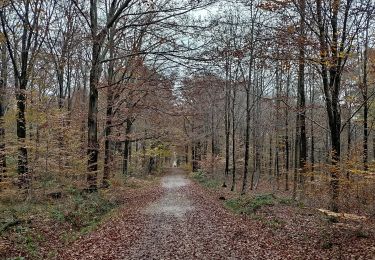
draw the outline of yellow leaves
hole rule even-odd
[[[15,127],[15,123],[14,120],[16,117],[16,111],[15,107],[11,106],[7,111],[4,116],[4,127],[7,129],[13,129]]]
[[[339,52],[338,57],[341,58],[345,58],[347,56],[347,52]]]
[[[168,148],[161,144],[154,148],[147,149],[146,151],[146,155],[154,157],[156,156],[163,157],[168,157],[172,155],[172,153],[169,148]]]
[[[332,5],[333,13],[336,14],[338,13],[340,6],[340,4],[341,0],[334,0]]]
[[[42,111],[38,111],[38,110],[34,108],[31,108],[27,110],[26,118],[27,116],[27,121],[34,123],[36,123],[42,125],[47,121],[46,115],[47,114]]]
[[[350,169],[352,170],[348,170],[351,174],[360,175],[374,175],[374,174],[367,171],[356,169]]]
[[[326,50],[321,50],[319,53],[320,57],[327,57],[328,53],[328,51]]]
[[[0,44],[5,42],[6,40],[6,38],[4,34],[0,32]]]
[[[0,0],[0,8],[2,8],[9,4],[10,2],[10,0]]]
[[[296,32],[296,27],[294,25],[291,25],[287,26],[287,32],[290,34],[292,34]]]
[[[346,102],[355,102],[357,99],[358,98],[354,95],[346,95],[344,98]]]

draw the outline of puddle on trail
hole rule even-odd
[[[187,212],[192,210],[193,206],[185,193],[186,191],[181,190],[177,189],[188,185],[190,181],[183,176],[173,175],[164,177],[162,181],[162,185],[166,190],[165,196],[164,196],[158,201],[149,206],[145,211],[146,214],[155,215],[161,215],[172,216],[180,218],[184,216]]]

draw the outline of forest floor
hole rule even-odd
[[[25,254],[20,247],[15,247],[16,239],[8,243],[0,238],[0,244],[8,245],[8,253],[4,259],[156,259],[375,259],[375,227],[373,219],[361,220],[347,220],[327,216],[316,209],[307,207],[284,198],[279,198],[269,194],[250,196],[240,196],[236,193],[230,192],[228,188],[223,189],[220,184],[196,175],[188,176],[184,170],[174,168],[166,170],[164,177],[147,180],[133,180],[131,186],[114,189],[114,195],[120,206],[105,214],[100,221],[86,232],[76,232],[65,222],[61,222],[33,219],[28,227],[33,236],[25,239],[24,244],[33,249],[37,254]],[[37,230],[39,235],[45,229],[44,236],[37,245],[29,242],[36,239]],[[24,256],[24,258],[9,258],[9,256]]]
[[[60,190],[61,196],[52,198],[48,195],[55,189],[48,188],[44,190],[35,190],[31,199],[24,194],[20,193],[18,189],[1,191],[0,196],[0,259],[10,259],[14,260],[31,259],[60,259],[61,252],[70,247],[72,243],[91,233],[99,232],[106,223],[111,223],[115,219],[121,216],[127,217],[126,213],[135,210],[139,206],[138,201],[143,203],[154,200],[159,196],[155,192],[158,188],[160,176],[146,176],[121,178],[114,177],[111,187],[107,189],[100,189],[95,193],[82,192],[82,188],[77,188],[77,182]]]
[[[95,231],[83,237],[60,252],[59,259],[375,259],[375,238],[371,223],[338,223],[340,220],[328,217],[314,209],[310,209],[280,200],[276,203],[276,199],[265,196],[246,205],[251,205],[251,212],[243,212],[238,210],[235,197],[225,198],[229,193],[219,188],[210,189],[192,180],[180,169],[170,169],[167,175],[161,179],[161,184],[145,191],[140,195],[130,197],[126,208]]]

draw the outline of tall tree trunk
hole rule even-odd
[[[28,173],[28,160],[26,144],[26,121],[25,117],[26,103],[26,89],[28,84],[30,64],[29,63],[29,57],[32,41],[32,36],[35,34],[34,29],[29,23],[30,5],[30,1],[23,2],[24,14],[18,13],[17,14],[22,21],[21,50],[18,64],[17,46],[17,42],[13,47],[7,32],[7,26],[8,26],[3,9],[0,9],[0,15],[3,32],[9,55],[13,66],[17,108],[17,128],[18,150],[18,155],[17,170],[19,177],[19,187],[29,188],[30,181]]]
[[[132,121],[131,119],[127,119],[126,122],[125,133],[125,137],[123,155],[123,175],[128,175],[129,173],[129,149],[130,141],[129,134],[131,133]]]
[[[282,79],[283,75],[282,74],[282,69],[280,64],[277,64],[276,71],[276,124],[276,132],[275,161],[275,165],[276,187],[278,191],[280,188],[280,157],[279,159],[282,141],[280,137],[281,133],[280,132],[280,128],[282,127],[281,116],[281,99]]]
[[[97,89],[99,81],[100,75],[100,63],[99,59],[101,46],[94,40],[92,51],[92,67],[90,71],[90,86],[89,99],[88,122],[88,146],[87,155],[89,156],[88,163],[88,172],[87,179],[89,186],[89,190],[94,191],[97,189],[97,179],[98,161],[99,145],[97,136],[98,120],[98,89]]]
[[[101,55],[102,40],[98,34],[98,21],[97,0],[90,0],[90,11],[92,46],[92,57],[89,81],[89,99],[88,122],[88,145],[87,149],[88,161],[87,171],[88,169],[87,180],[90,191],[95,191],[97,188],[98,155],[99,151],[99,146],[97,134],[98,122],[98,86],[101,72],[100,53]]]
[[[247,182],[249,167],[250,144],[250,129],[251,109],[250,105],[251,99],[251,95],[252,77],[253,61],[254,57],[253,56],[251,52],[251,54],[249,68],[248,84],[247,85],[245,89],[246,95],[246,114],[245,129],[246,127],[245,134],[245,143],[244,164],[243,181],[242,185],[241,194],[245,194],[246,192],[247,186]]]
[[[26,91],[27,81],[24,79],[22,79],[16,94],[17,104],[17,134],[19,145],[18,152],[18,172],[20,176],[20,184],[26,188],[28,188],[30,184],[28,173],[28,152],[26,146],[26,121],[25,117],[26,103]]]
[[[236,139],[235,141],[236,128],[235,124],[236,122],[235,113],[235,109],[237,92],[235,86],[233,86],[233,91],[232,89],[233,94],[232,105],[231,109],[232,125],[232,180],[231,191],[234,191],[235,187],[236,167]]]
[[[120,5],[115,12],[118,1],[112,1],[107,21],[104,27],[99,32],[98,19],[98,15],[97,0],[90,0],[90,23],[92,47],[92,57],[89,84],[90,88],[89,97],[88,124],[88,142],[87,153],[88,157],[87,174],[87,182],[89,187],[89,191],[97,191],[97,185],[98,158],[99,150],[99,145],[97,133],[98,129],[98,88],[101,71],[101,61],[100,59],[102,46],[110,28],[114,25],[119,18],[125,8],[130,4],[131,0],[127,0]]]
[[[368,64],[368,49],[369,35],[369,31],[370,15],[368,15],[367,18],[366,24],[364,53],[363,62],[363,76],[362,91],[364,103],[363,110],[363,162],[364,170],[367,171],[368,169],[368,113],[369,109],[368,100],[368,68],[367,70]]]
[[[231,104],[230,99],[230,86],[231,88],[230,68],[231,65],[229,61],[229,58],[227,56],[226,67],[226,71],[225,92],[225,123],[225,165],[224,180],[222,186],[223,187],[227,187],[226,182],[227,178],[229,174],[229,170],[230,150],[230,130],[231,126],[230,117]]]
[[[253,169],[251,179],[250,189],[256,189],[257,187],[260,175],[260,169],[261,171],[260,164],[261,159],[260,156],[260,137],[261,139],[260,132],[260,116],[261,112],[260,107],[260,100],[262,83],[261,78],[262,77],[261,73],[256,73],[257,75],[255,84],[253,84],[252,93],[253,91],[253,148]]]
[[[211,110],[211,174],[215,174],[215,167],[216,149],[215,130],[214,113],[214,106],[212,103]]]
[[[109,182],[111,170],[112,156],[112,143],[111,139],[112,127],[112,122],[113,102],[112,104],[113,97],[113,93],[111,89],[111,87],[109,87],[107,91],[107,101],[106,116],[105,137],[104,165],[103,174],[103,179],[102,183],[103,187],[107,187],[109,186]]]
[[[268,163],[269,169],[268,173],[269,177],[269,183],[273,182],[272,181],[272,169],[273,161],[272,154],[273,156],[272,149],[272,133],[270,133],[269,136],[270,136],[269,141],[269,165]]]
[[[311,176],[310,180],[313,181],[314,181],[315,161],[315,145],[314,126],[314,113],[313,109],[315,100],[315,94],[312,84],[314,83],[310,82],[310,114],[311,118],[310,137],[311,135],[310,144],[310,149],[311,153],[310,157],[311,171]]]
[[[289,162],[290,158],[289,143],[289,107],[286,106],[285,109],[285,190],[288,191],[289,189]],[[286,87],[286,102],[290,101],[289,100],[289,91],[290,83],[291,73],[292,72],[288,71]]]
[[[26,146],[26,121],[25,117],[26,107],[26,92],[28,81],[28,61],[29,49],[27,46],[27,40],[29,33],[27,28],[24,28],[22,37],[21,62],[21,72],[15,72],[17,80],[15,80],[17,107],[17,135],[19,144],[18,151],[18,172],[20,181],[20,185],[26,188],[29,188],[30,182],[28,171],[28,152]],[[25,19],[28,20],[29,5],[26,5],[26,10]],[[24,27],[29,27],[25,20]]]
[[[111,167],[112,157],[112,142],[111,140],[112,124],[114,97],[113,85],[114,81],[114,61],[112,60],[114,57],[114,37],[115,31],[112,27],[109,32],[108,46],[109,52],[109,56],[111,60],[108,65],[107,96],[106,118],[105,127],[105,137],[104,160],[104,164],[102,184],[103,187],[108,187],[109,183]]]
[[[6,165],[5,142],[5,133],[4,124],[5,106],[7,78],[7,56],[6,45],[3,43],[1,46],[1,57],[0,80],[0,182],[2,181],[5,176],[4,175],[6,171]]]
[[[327,15],[323,9],[322,0],[316,0],[317,17],[316,19],[319,30],[319,34],[321,73],[327,113],[330,131],[332,156],[331,161],[332,165],[331,169],[330,192],[331,198],[330,207],[333,212],[338,212],[339,182],[340,171],[339,166],[341,156],[341,144],[340,140],[341,128],[341,119],[339,98],[340,94],[341,80],[343,67],[348,57],[348,53],[350,49],[346,50],[348,34],[348,21],[349,11],[353,2],[349,0],[342,2],[338,0],[333,0],[329,15],[329,18],[324,19],[322,15]],[[338,18],[340,10],[343,10],[343,20],[342,27],[339,31],[338,24]],[[340,43],[338,37],[341,36]],[[330,39],[329,43],[326,39]]]
[[[298,153],[297,157],[298,159],[296,168],[297,168],[300,175],[300,182],[303,190],[305,178],[304,174],[306,173],[307,151],[306,125],[305,120],[306,116],[305,87],[305,26],[305,0],[300,0],[300,13],[301,17],[300,22],[300,27],[299,58],[298,79],[297,102],[297,108],[296,131],[296,150]],[[297,149],[297,145],[299,146]]]

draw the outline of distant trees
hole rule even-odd
[[[67,173],[74,175],[81,173],[87,174],[86,179],[89,191],[95,191],[98,187],[98,175],[102,178],[103,188],[108,186],[115,170],[113,160],[121,149],[121,162],[125,174],[130,173],[132,149],[143,149],[143,161],[148,155],[148,144],[165,136],[166,132],[161,125],[159,129],[140,130],[145,127],[144,119],[157,124],[165,111],[172,109],[172,85],[175,62],[179,59],[179,52],[187,51],[189,47],[182,44],[178,47],[178,39],[182,34],[179,29],[179,19],[183,19],[189,11],[208,5],[210,1],[176,3],[169,0],[156,3],[149,1],[114,0],[98,1],[74,1],[62,2],[51,0],[49,1],[6,1],[0,5],[1,28],[0,41],[1,47],[0,122],[0,141],[1,181],[7,165],[9,169],[9,177],[13,177],[12,172],[13,164],[7,164],[6,158],[13,162],[12,130],[8,121],[14,110],[9,95],[15,88],[17,111],[17,120],[18,156],[17,169],[19,177],[18,185],[30,191],[33,187],[32,182],[33,178],[56,178],[56,185],[61,182],[61,176]],[[9,130],[9,140],[5,136],[5,129]],[[104,160],[100,162],[100,155],[103,150]],[[154,119],[150,115],[151,111],[158,116]],[[6,109],[6,105],[10,109],[6,120]],[[86,170],[81,169],[86,159]],[[86,156],[80,154],[86,149]],[[15,73],[9,76],[10,69]],[[10,148],[4,148],[7,143]],[[169,22],[172,26],[165,26]]]
[[[42,188],[44,180],[59,189],[67,179],[73,180],[92,191],[109,186],[117,172],[127,176],[136,170],[151,172],[167,163],[173,149],[179,162],[184,161],[195,171],[201,170],[220,177],[222,186],[245,193],[267,184],[272,191],[290,190],[294,199],[305,199],[329,174],[329,203],[332,210],[339,210],[340,189],[351,189],[340,184],[344,164],[347,181],[357,181],[373,170],[375,143],[369,141],[373,127],[374,69],[374,47],[373,40],[374,4],[370,1],[349,0],[237,1],[222,5],[216,1],[182,1],[94,0],[86,1],[3,1],[0,7],[1,32],[0,37],[0,181],[5,184],[7,177],[31,194],[34,188]],[[213,14],[202,10],[214,3]],[[35,186],[31,180],[38,180]]]
[[[219,132],[222,137],[221,146],[225,152],[221,152],[225,186],[229,169],[243,169],[243,175],[240,180],[233,173],[231,189],[234,190],[236,182],[242,181],[241,193],[248,191],[248,173],[252,171],[250,189],[256,188],[258,180],[268,171],[270,183],[278,189],[281,175],[285,176],[285,189],[289,191],[289,181],[293,182],[293,197],[304,200],[305,191],[314,188],[308,186],[309,181],[316,182],[324,178],[317,173],[326,171],[321,162],[330,161],[329,172],[330,176],[329,205],[333,211],[338,211],[341,169],[344,162],[342,157],[343,139],[352,145],[346,150],[353,150],[353,131],[358,135],[358,128],[362,127],[361,155],[363,168],[367,172],[370,163],[368,158],[369,112],[373,100],[369,80],[369,37],[369,31],[373,22],[373,4],[369,1],[321,1],[298,0],[289,2],[267,1],[248,1],[244,3],[237,3],[238,9],[230,7],[224,8],[212,17],[212,43],[206,47],[208,53],[221,55],[215,61],[215,67],[207,67],[205,69],[223,81],[222,117],[216,119],[220,126]],[[343,90],[351,89],[350,100],[343,100]],[[342,111],[345,106],[350,102],[351,110],[342,118]],[[360,95],[354,94],[356,86],[361,88]],[[349,134],[344,137],[340,134],[347,128]],[[290,170],[294,170],[294,178],[289,178]],[[240,78],[234,75],[240,70]],[[244,153],[238,158],[239,151]],[[358,126],[358,119],[363,123]],[[264,137],[269,137],[266,143]],[[232,99],[228,98],[232,92]],[[264,112],[271,109],[270,113]]]

